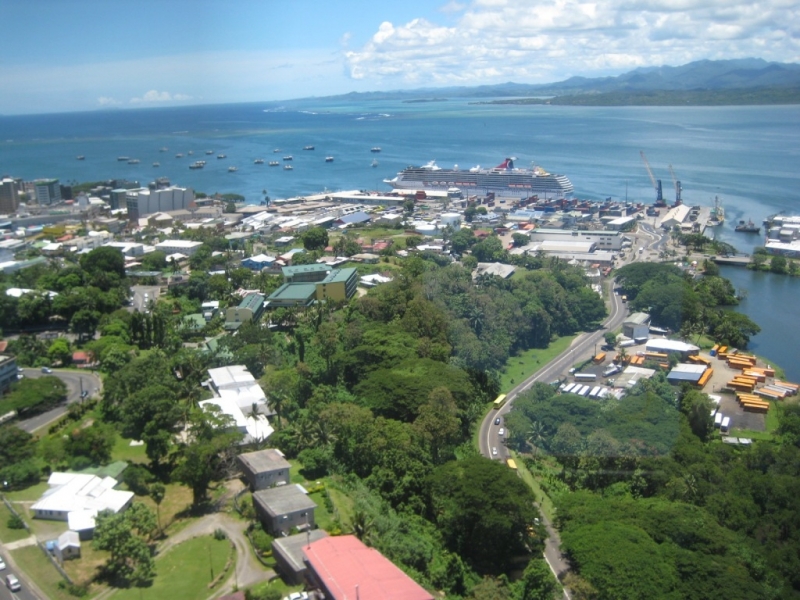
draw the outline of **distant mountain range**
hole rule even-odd
[[[468,87],[426,88],[380,92],[352,93],[334,97],[343,100],[401,100],[418,102],[439,100],[443,98],[494,98],[493,103],[539,103],[597,105],[622,105],[639,104],[662,105],[711,104],[753,104],[800,103],[800,64],[770,62],[754,58],[727,60],[702,60],[675,67],[669,66],[639,68],[618,76],[597,78],[575,77],[559,82],[544,84],[520,84],[511,82],[500,84]]]

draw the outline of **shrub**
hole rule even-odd
[[[281,590],[276,587],[272,587],[267,583],[265,583],[254,587],[245,591],[245,596],[246,600],[280,600],[282,596]]]
[[[227,539],[228,537],[227,533],[222,529],[221,528],[217,528],[216,530],[215,528],[213,535],[214,539],[219,541]]]
[[[255,549],[259,554],[263,556],[271,552],[272,537],[264,531],[260,525],[256,525],[253,529],[250,536]]]
[[[24,522],[19,515],[11,515],[7,521],[7,527],[10,529],[15,529],[17,530],[26,528]]]

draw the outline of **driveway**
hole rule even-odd
[[[248,523],[236,519],[224,513],[215,513],[204,516],[164,542],[158,549],[158,554],[163,554],[175,545],[195,537],[213,534],[215,530],[220,529],[224,530],[236,548],[237,556],[235,576],[227,580],[211,597],[216,597],[233,591],[235,586],[242,589],[272,578],[277,574],[273,570],[265,568],[257,559],[251,549],[249,541],[244,533]]]

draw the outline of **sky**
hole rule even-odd
[[[800,4],[795,0],[452,0],[133,0],[4,0],[2,15],[4,26],[0,46],[0,114],[44,113],[119,108],[280,100],[363,91],[373,91],[500,83],[549,83],[577,75],[589,77],[617,75],[639,67],[685,64],[694,60],[754,57],[777,62],[800,62]]]

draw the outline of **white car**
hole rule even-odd
[[[6,569],[6,565],[1,556],[0,558],[0,570],[4,570]]]
[[[504,428],[500,428],[498,432],[499,436],[502,437],[504,436],[505,432]]]
[[[9,589],[13,592],[20,591],[21,589],[21,585],[19,581],[15,575],[11,574],[6,576],[6,584]]]
[[[492,447],[492,454],[493,456],[497,456],[498,452],[496,447]]]

